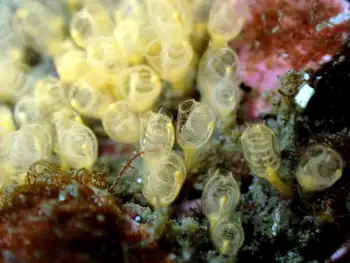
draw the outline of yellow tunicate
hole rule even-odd
[[[186,166],[188,169],[192,166],[194,161],[193,159],[195,154],[197,150],[207,143],[207,142],[213,133],[215,125],[215,117],[213,112],[209,106],[198,102],[193,99],[189,99],[184,101],[179,104],[178,113],[176,132],[177,136],[177,141],[184,151],[185,157]]]
[[[119,23],[116,27],[114,32],[114,36],[117,43],[121,46],[122,55],[125,56],[128,62],[133,65],[137,65],[143,63],[143,55],[144,47],[139,44],[140,39],[141,35],[140,29],[138,23],[133,19],[125,19]]]
[[[77,112],[70,108],[63,108],[59,110],[52,113],[51,117],[51,121],[53,125],[58,125],[61,121],[68,120],[74,121],[78,123],[83,124],[83,122],[80,116]]]
[[[78,80],[78,79],[88,71],[89,67],[87,63],[87,58],[85,52],[79,49],[70,41],[66,41],[62,46],[61,50],[54,56],[54,63],[61,82],[65,84],[71,84]]]
[[[48,116],[54,112],[59,110],[62,108],[69,107],[69,102],[67,97],[66,97],[64,88],[60,80],[54,77],[46,77],[48,78],[37,81],[34,91],[34,98],[35,104],[38,109],[43,116]]]
[[[174,128],[172,122],[172,118],[166,114],[161,112],[156,113],[152,113],[147,121],[145,121],[145,125],[142,129],[140,144],[140,149],[144,152],[143,157],[150,168],[155,165],[156,166],[159,160],[163,155],[168,153],[172,149],[174,144],[175,138]]]
[[[131,108],[134,112],[145,112],[151,109],[159,97],[161,93],[162,85],[161,81],[157,73],[149,67],[144,65],[140,65],[123,70],[117,77],[117,84],[115,92],[116,93],[120,92],[124,99],[128,101]]]
[[[172,203],[176,198],[185,180],[186,176],[186,170],[184,162],[182,158],[172,150],[162,156],[158,161],[157,166],[151,167],[146,171],[143,177],[143,194],[152,205],[157,205],[153,202],[159,197],[159,202],[161,207],[166,207]]]
[[[160,39],[156,39],[147,46],[145,56],[148,63],[160,76],[170,82],[175,90],[181,93],[190,89],[193,85],[194,78],[197,60],[196,56],[189,41],[184,41],[176,45],[166,42],[161,42]]]
[[[0,102],[14,102],[18,97],[23,95],[29,93],[28,86],[24,85],[27,77],[25,73],[21,71],[12,63],[10,59],[2,58],[0,60]]]
[[[77,122],[78,123],[84,125],[84,124],[80,116],[77,112],[70,108],[63,108],[51,114],[50,119],[50,123],[52,132],[53,144],[53,148],[56,153],[59,152],[58,143],[58,136],[57,132],[60,130],[64,130],[65,129],[71,125],[69,121]]]
[[[304,155],[297,169],[296,174],[296,178],[303,192],[309,192],[320,191],[330,187],[340,178],[342,174],[342,170],[344,165],[341,156],[337,152],[330,148],[322,145],[315,145],[310,147]]]
[[[100,4],[96,2],[92,2],[87,4],[83,9],[75,13],[72,19],[70,26],[70,33],[72,38],[77,45],[82,48],[86,48],[91,38],[98,36],[105,36],[110,35],[113,29],[113,25],[112,21],[109,16],[108,11]]]
[[[62,169],[67,169],[69,164],[73,168],[78,169],[82,168],[91,169],[97,159],[98,151],[98,144],[97,139],[94,133],[86,126],[82,124],[73,121],[67,120],[62,120],[63,123],[57,127],[56,134],[57,138],[57,154],[62,158],[61,162]]]
[[[14,118],[17,124],[20,126],[24,124],[38,123],[39,122],[43,119],[43,117],[36,105],[35,100],[33,96],[25,96],[20,99],[19,99],[15,105],[14,110]]]
[[[147,0],[147,3],[150,20],[155,29],[156,32],[162,41],[165,41],[172,44],[176,44],[188,39],[192,30],[193,23],[193,19],[191,9],[189,4],[187,0],[168,1],[158,0]]]
[[[208,25],[208,30],[212,40],[213,45],[218,46],[222,45],[227,43],[238,35],[242,28],[247,18],[248,14],[248,6],[246,0],[215,0],[210,11]]]
[[[264,124],[254,124],[247,128],[243,133],[241,139],[242,148],[244,156],[250,167],[250,168],[255,175],[266,179],[278,190],[283,194],[288,195],[292,195],[293,192],[291,187],[283,182],[279,177],[277,173],[280,165],[280,152],[278,142],[273,130]]]
[[[145,50],[145,57],[149,66],[153,69],[160,75],[162,75],[161,56],[162,47],[161,42],[159,38],[154,39],[156,40],[151,41]]]
[[[90,67],[100,67],[108,71],[113,71],[113,74],[118,73],[123,69],[128,68],[128,63],[126,58],[122,52],[121,48],[115,40],[111,37],[98,36],[93,38],[88,42],[86,50],[87,54],[87,61]]]
[[[104,129],[109,137],[117,142],[124,143],[132,144],[138,142],[140,137],[140,122],[138,116],[131,109],[128,102],[123,100],[110,105],[105,112],[102,117],[102,122]]]
[[[277,139],[272,129],[264,124],[253,124],[244,131],[241,137],[241,142],[244,155],[245,158],[249,164],[253,173],[260,177],[266,177],[266,169],[269,168],[273,169],[277,171],[280,165],[280,153]]]
[[[196,60],[191,44],[187,41],[184,41],[180,44],[176,45],[172,45],[168,43],[164,42],[162,46],[160,62],[161,62],[162,77],[172,83],[173,87],[177,90],[187,90],[193,87],[193,77],[190,75],[194,75]]]
[[[244,233],[243,228],[241,222],[239,218],[233,218],[226,216],[220,219],[216,224],[210,226],[211,239],[214,245],[220,253],[223,255],[232,257],[236,255],[244,242]]]
[[[16,127],[14,121],[13,115],[10,109],[7,105],[0,105],[0,140],[7,134],[15,131],[16,129]]]
[[[35,162],[41,160],[49,160],[51,156],[52,144],[51,135],[47,129],[43,125],[37,124],[25,124],[18,130],[5,135],[1,142],[0,149],[0,158],[2,163],[8,167],[7,171],[13,174],[8,175],[11,176],[24,172]]]
[[[71,87],[70,87],[68,96],[72,107],[78,112],[83,115],[85,115],[89,117],[94,118],[100,119],[106,110],[108,106],[113,102],[113,98],[107,93],[105,93],[91,86],[86,80],[82,78],[78,81]]]
[[[238,108],[241,98],[241,94],[238,83],[229,76],[232,75],[232,68],[228,67],[226,70],[226,74],[224,79],[223,79],[218,83],[214,86],[209,89],[209,95],[206,100],[218,116],[223,119],[233,119],[232,113],[235,113]]]
[[[202,195],[202,210],[204,214],[209,220],[211,224],[215,224],[220,218],[226,215],[229,215],[233,212],[239,201],[240,195],[240,190],[238,185],[231,172],[223,172],[217,169],[215,172],[207,182],[204,188]]]
[[[158,37],[154,31],[154,28],[150,22],[148,14],[147,7],[145,1],[131,0],[123,0],[120,5],[116,12],[116,26],[114,31],[114,35],[119,41],[119,42],[126,52],[128,56],[129,61],[132,65],[136,65],[141,63],[144,59],[144,54],[145,48],[149,43],[149,42]]]
[[[234,50],[226,45],[222,46],[218,47],[209,46],[207,50],[203,56],[200,61],[198,70],[197,79],[198,86],[202,96],[205,101],[209,101],[211,95],[210,93],[214,86],[218,85],[224,81],[224,84],[229,87],[237,86],[237,78],[236,76],[239,70],[239,60],[237,55]]]

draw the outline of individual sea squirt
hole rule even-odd
[[[285,195],[289,196],[293,194],[292,187],[283,182],[279,177],[277,173],[280,166],[280,152],[277,139],[272,129],[267,126],[263,124],[254,124],[246,129],[243,133],[241,137],[241,142],[244,156],[248,163],[253,173],[258,176],[266,179],[280,192]]]
[[[343,161],[341,157],[337,152],[330,148],[322,145],[312,145],[307,151],[304,155],[298,167],[296,174],[296,178],[300,187],[303,192],[309,192],[320,191],[330,187],[341,177],[342,173],[343,165]]]

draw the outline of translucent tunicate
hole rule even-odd
[[[224,44],[233,39],[238,35],[242,28],[247,18],[248,14],[248,8],[247,1],[243,0],[215,0],[209,14],[208,28],[213,44],[218,45]]]
[[[244,242],[244,233],[243,228],[241,222],[239,218],[222,217],[216,224],[210,227],[211,238],[215,246],[219,252],[223,255],[232,257],[236,255]]]
[[[179,104],[176,130],[177,138],[179,145],[183,148],[185,156],[185,162],[188,169],[192,165],[193,159],[195,152],[207,142],[213,133],[215,125],[215,117],[213,112],[209,106],[205,104],[201,104],[193,99],[189,99],[184,101]]]
[[[323,190],[330,187],[341,177],[342,173],[343,165],[343,161],[341,157],[337,152],[330,148],[322,145],[315,145],[310,147],[304,155],[297,169],[296,178],[303,191],[307,192],[318,191]]]
[[[217,169],[215,172],[207,182],[204,188],[202,195],[202,211],[213,225],[216,221],[220,218],[226,215],[229,215],[233,212],[239,201],[240,195],[240,190],[238,185],[231,172],[224,172]]]
[[[117,142],[130,144],[138,142],[140,135],[140,122],[138,116],[131,109],[128,102],[123,100],[110,105],[105,112],[102,117],[102,122],[104,129],[109,137]]]
[[[157,73],[149,67],[144,65],[140,65],[123,70],[117,77],[117,89],[116,93],[120,92],[124,99],[128,101],[132,110],[135,112],[145,112],[151,109],[160,95],[162,86],[161,81]]]
[[[186,170],[184,162],[182,158],[172,150],[162,156],[158,161],[158,165],[150,168],[144,175],[143,184],[143,193],[147,199],[151,204],[155,205],[156,198],[159,198],[160,206],[167,206],[171,204],[176,198],[185,180],[186,174]]]

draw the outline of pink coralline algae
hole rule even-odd
[[[261,94],[267,91],[274,91],[278,86],[278,76],[281,76],[291,69],[298,71],[308,68],[314,69],[331,58],[340,48],[348,35],[349,27],[349,18],[350,8],[347,2],[340,0],[249,0],[250,12],[247,22],[243,29],[242,34],[235,40],[231,44],[237,51],[241,61],[241,67],[240,77],[245,84],[258,90],[259,95],[250,107],[250,116],[258,116],[268,110],[268,103]]]

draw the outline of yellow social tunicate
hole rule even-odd
[[[156,113],[152,113],[147,121],[145,121],[145,125],[142,129],[140,145],[140,149],[144,152],[143,157],[146,161],[149,166],[153,166],[154,162],[157,166],[160,157],[165,154],[169,152],[173,147],[175,139],[175,135],[171,117],[161,112]]]
[[[229,41],[233,39],[238,35],[242,28],[247,18],[248,14],[248,8],[246,0],[215,0],[209,14],[208,29],[213,43],[215,46],[225,44]]]
[[[98,149],[98,144],[97,139],[95,135],[88,127],[84,125],[70,120],[65,120],[58,128],[56,132],[57,136],[57,153],[67,164],[73,168],[78,169],[82,168],[91,169],[97,159]]]
[[[122,52],[121,48],[118,44],[112,37],[107,37],[102,36],[98,37],[95,37],[90,40],[87,45],[87,61],[90,67],[101,67],[107,70],[113,71],[114,74],[119,72],[123,69],[128,68],[128,63],[126,58]]]
[[[188,168],[192,166],[194,160],[193,159],[195,152],[207,142],[213,133],[215,125],[215,117],[213,112],[208,105],[204,104],[198,102],[193,99],[189,99],[184,101],[179,104],[178,113],[176,132],[177,136],[177,140],[179,144],[184,150],[186,166]]]
[[[62,108],[69,107],[69,101],[65,94],[65,91],[62,84],[59,79],[52,77],[48,77],[48,78],[37,81],[34,91],[34,98],[35,104],[42,115],[48,116],[54,112],[59,110]]]
[[[18,8],[13,18],[13,27],[16,33],[32,46],[39,51],[45,50],[50,53],[55,50],[57,45],[63,41],[64,37],[64,20],[62,10],[57,9],[55,10],[38,2],[28,1],[23,1],[21,4],[21,8]]]
[[[239,84],[229,76],[233,73],[230,66],[227,70],[228,71],[227,76],[214,86],[208,90],[209,96],[206,100],[218,116],[222,118],[233,118],[232,113],[238,109],[241,97],[241,93],[239,88]]]
[[[185,0],[170,1],[154,0],[148,0],[147,3],[150,20],[155,29],[156,32],[162,41],[165,41],[173,44],[180,43],[188,38],[192,30],[193,23],[193,19],[190,4]]]
[[[266,169],[269,168],[276,170],[278,170],[280,163],[280,154],[279,149],[278,142],[274,133],[272,129],[267,126],[263,124],[254,124],[245,130],[241,137],[241,142],[244,155],[252,170],[257,176],[262,177],[266,177]]]
[[[89,117],[100,119],[107,108],[113,101],[113,99],[108,93],[104,93],[101,91],[93,87],[86,81],[83,79],[78,80],[72,87],[70,87],[68,96],[72,107],[78,112]]]
[[[52,146],[50,138],[50,135],[44,126],[37,124],[27,124],[22,126],[19,130],[5,135],[1,142],[0,149],[0,154],[1,162],[8,167],[7,171],[12,173],[11,176],[15,175],[17,173],[23,172],[27,170],[31,165],[37,161],[42,160],[49,160],[51,156],[51,152]]]
[[[59,152],[58,141],[58,136],[57,132],[60,131],[67,129],[71,124],[69,121],[77,122],[78,123],[84,125],[84,124],[80,116],[77,112],[70,108],[63,108],[51,114],[50,119],[51,131],[52,129],[53,147],[54,151],[57,153]]]
[[[226,81],[225,85],[231,85],[229,86],[237,85],[236,76],[239,70],[239,60],[237,54],[230,48],[226,45],[218,47],[209,46],[207,50],[201,59],[199,65],[198,73],[197,78],[197,82],[199,86],[199,89],[204,99],[208,101],[208,97],[210,97],[210,92],[213,87],[217,85],[222,81]]]
[[[48,159],[50,155],[51,156],[53,148],[53,136],[51,128],[49,124],[45,123],[42,124],[26,124],[21,127],[20,130],[21,131],[35,134],[38,139],[41,143],[42,150],[42,154],[43,156],[47,156],[48,157],[43,159]]]
[[[78,46],[85,49],[87,45],[92,37],[100,36],[106,36],[112,33],[113,28],[113,24],[106,9],[99,3],[95,2],[96,3],[90,3],[81,10],[75,13],[72,19],[70,26],[70,30],[71,36],[74,41]]]
[[[7,105],[0,105],[0,140],[7,134],[15,131],[16,129],[16,127],[14,121],[13,115],[10,109]]]
[[[184,41],[176,45],[171,44],[166,42],[161,42],[159,38],[150,43],[146,50],[145,56],[148,63],[155,71],[161,75],[161,77],[169,81],[175,89],[179,91],[183,90],[187,90],[192,87],[193,83],[193,77],[195,74],[195,67],[197,59],[193,51],[192,47],[188,41]]]
[[[193,70],[195,62],[195,55],[191,45],[188,41],[184,41],[180,44],[176,45],[171,45],[165,42],[164,42],[162,46],[161,57],[161,62],[162,76],[170,82],[172,83],[174,88],[178,90],[186,90],[192,87],[192,83],[186,80],[190,78],[189,74],[194,74]]]
[[[122,55],[126,57],[128,62],[134,65],[142,64],[143,60],[143,47],[139,43],[141,36],[140,28],[136,20],[130,19],[125,19],[119,23],[116,27],[114,32],[114,36],[117,42],[121,46]]]
[[[36,105],[35,100],[33,96],[25,96],[20,99],[19,99],[15,105],[14,110],[14,118],[17,124],[20,126],[24,124],[36,123],[40,122],[43,118],[43,117]]]
[[[124,100],[112,104],[108,106],[106,111],[102,117],[102,122],[104,129],[109,137],[117,142],[130,144],[138,142],[140,137],[140,122],[138,116],[131,109],[128,102]]]
[[[158,165],[149,169],[143,176],[143,194],[152,205],[155,205],[156,198],[159,198],[160,205],[163,207],[170,205],[176,198],[185,180],[186,176],[186,170],[184,162],[182,158],[172,150],[162,156],[158,161]]]
[[[29,93],[28,86],[24,85],[27,77],[25,73],[21,71],[8,59],[2,58],[0,61],[0,102],[13,102],[21,95]]]
[[[243,228],[241,222],[239,218],[223,217],[214,225],[211,225],[210,228],[211,239],[214,245],[221,254],[227,256],[235,256],[238,252],[244,242],[244,233]]]
[[[278,176],[277,172],[279,168],[280,164],[280,152],[278,142],[273,130],[264,124],[254,124],[247,128],[243,133],[241,137],[241,141],[243,153],[245,158],[254,174],[260,177],[266,178],[273,186],[283,194],[288,195],[292,195],[293,192],[291,187],[283,182]]]
[[[341,157],[337,152],[330,148],[322,145],[315,145],[310,147],[304,155],[297,169],[296,176],[297,181],[301,188],[305,192],[310,192],[323,190],[330,187],[341,177],[342,173],[343,165],[343,161]]]
[[[231,172],[223,172],[216,170],[215,172],[207,182],[204,188],[202,195],[202,210],[211,223],[212,224],[216,223],[220,218],[226,215],[229,215],[233,212],[239,201],[240,195],[240,190],[238,185]]]
[[[73,121],[78,123],[83,124],[83,122],[80,116],[77,112],[70,108],[63,108],[59,110],[52,113],[51,117],[51,121],[53,125],[59,125],[60,122],[67,120]]]
[[[78,80],[79,78],[87,72],[89,68],[87,62],[87,58],[85,52],[76,48],[72,42],[66,41],[62,46],[61,50],[54,56],[54,62],[58,74],[62,83],[67,84],[71,84]]]
[[[144,112],[150,110],[153,106],[159,97],[161,93],[162,86],[161,81],[159,77],[156,72],[149,67],[144,65],[132,67],[121,72],[117,77],[117,85],[115,93],[120,92],[124,99],[128,101],[131,108],[134,112]]]
[[[146,48],[145,51],[145,57],[149,66],[153,69],[160,75],[164,74],[163,73],[162,70],[161,59],[161,55],[162,47],[161,40],[158,38],[157,38],[152,41],[149,44]]]
[[[116,12],[116,25],[114,35],[119,41],[119,42],[124,48],[128,57],[129,61],[132,65],[137,65],[144,61],[144,51],[149,42],[157,38],[154,28],[150,22],[148,14],[147,7],[145,1],[131,0],[124,0],[119,7]]]

